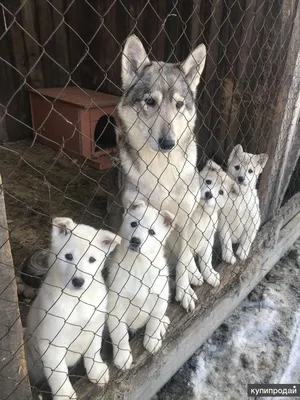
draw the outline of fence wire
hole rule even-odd
[[[27,0],[18,2],[1,1],[0,56],[3,81],[0,97],[0,171],[6,206],[0,224],[1,248],[6,255],[10,242],[14,268],[8,258],[0,255],[2,276],[0,303],[16,303],[14,288],[18,289],[18,305],[24,330],[26,370],[21,335],[8,351],[3,344],[0,351],[10,353],[1,361],[0,374],[4,386],[2,399],[31,398],[24,385],[30,375],[30,386],[56,399],[99,398],[128,391],[128,384],[153,355],[159,358],[196,318],[202,317],[239,277],[246,261],[251,259],[251,248],[261,224],[272,218],[283,204],[299,191],[299,44],[296,39],[298,3],[259,1],[143,1],[44,1]],[[18,308],[13,319],[3,318],[2,338],[7,339],[18,320]],[[13,377],[9,366],[21,368]],[[84,370],[76,365],[81,358]]]

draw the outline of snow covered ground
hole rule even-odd
[[[219,328],[212,336],[188,361],[154,398],[158,400],[247,400],[247,383],[300,383],[300,239],[269,273],[265,278],[229,318]]]

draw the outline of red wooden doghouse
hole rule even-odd
[[[116,106],[119,100],[119,97],[76,87],[69,87],[67,88],[51,88],[35,90],[30,90],[30,99],[33,128],[38,141],[51,147],[56,149],[61,148],[72,157],[84,159],[92,166],[99,169],[106,169],[110,167],[112,162],[112,157],[116,152],[116,148],[118,140],[118,136],[116,128],[118,119],[116,112]]]

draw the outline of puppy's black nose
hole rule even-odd
[[[130,241],[130,244],[134,246],[139,246],[141,244],[141,240],[137,237],[132,237]]]
[[[82,287],[84,283],[84,279],[83,278],[79,278],[75,277],[72,280],[72,282],[73,286],[77,288],[81,288]]]
[[[241,183],[243,183],[245,179],[244,177],[240,176],[238,178],[238,182]]]
[[[175,141],[171,137],[167,136],[160,138],[158,142],[159,143],[159,147],[163,150],[171,150],[175,145]]]
[[[213,197],[212,193],[210,191],[206,191],[208,192],[205,192],[205,199],[209,200],[210,199]]]

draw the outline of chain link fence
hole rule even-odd
[[[299,22],[299,2],[285,0],[191,1],[100,1],[21,0],[0,2],[0,66],[3,79],[0,97],[0,173],[3,180],[0,213],[1,265],[0,308],[2,322],[0,378],[3,386],[2,399],[28,399],[37,396],[34,387],[54,399],[150,398],[212,332],[207,326],[208,315],[213,309],[218,315],[210,326],[216,328],[274,264],[286,245],[293,243],[295,231],[274,258],[259,255],[274,248],[280,237],[279,231],[299,210]],[[229,294],[233,294],[230,305],[221,302]],[[188,349],[177,346],[186,340],[190,342]],[[25,355],[20,320],[24,329]]]

